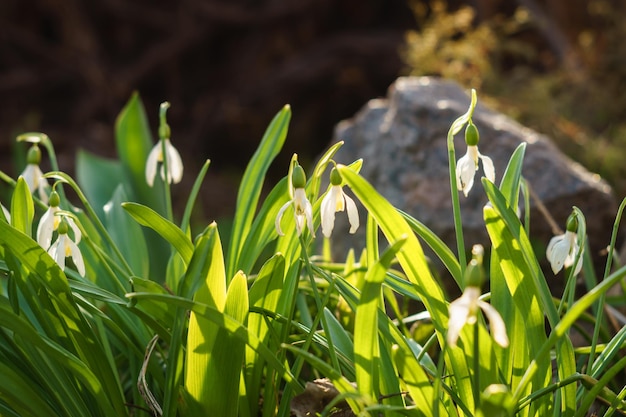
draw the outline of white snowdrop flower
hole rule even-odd
[[[475,245],[472,251],[473,257],[466,270],[465,275],[467,285],[461,297],[450,303],[449,308],[449,319],[447,335],[447,343],[455,347],[461,330],[467,324],[472,325],[476,323],[479,309],[483,311],[489,321],[492,336],[496,342],[503,347],[507,347],[509,342],[504,321],[496,309],[488,303],[479,299],[481,293],[480,289],[483,279],[482,260],[484,251],[481,245]]]
[[[572,213],[567,220],[566,231],[564,234],[554,236],[549,243],[546,251],[546,255],[553,271],[556,275],[563,267],[570,267],[574,264],[576,256],[580,248],[578,244],[577,236],[578,222],[575,213]],[[574,270],[574,275],[576,275],[582,270],[582,252]]]
[[[299,237],[307,226],[312,236],[315,237],[312,215],[312,208],[311,204],[306,196],[306,192],[304,188],[306,184],[306,176],[303,169],[300,165],[296,165],[293,169],[292,176],[292,192],[293,198],[282,206],[275,220],[275,227],[277,232],[280,236],[284,236],[280,224],[282,217],[289,206],[293,206],[296,225],[296,230]]]
[[[163,145],[160,140],[153,148],[149,154],[147,159],[145,171],[147,184],[152,187],[153,186],[159,162],[161,164],[160,173],[163,180],[172,183],[178,183],[182,180],[183,170],[183,164],[179,153],[171,143],[169,139],[162,139]],[[167,174],[165,171],[165,166],[163,163],[164,158],[162,146],[164,146],[167,159]]]
[[[489,181],[495,182],[495,170],[492,159],[487,156],[481,154],[478,149],[479,134],[475,125],[470,121],[465,132],[465,138],[467,146],[466,154],[458,160],[456,167],[456,173],[457,187],[467,197],[473,185],[474,181],[475,173],[478,169],[479,161],[482,161],[483,168],[485,175]]]
[[[81,276],[85,276],[85,267],[82,255],[77,245],[67,234],[69,227],[65,219],[62,219],[58,227],[58,239],[52,244],[48,250],[49,255],[52,257],[63,271],[65,268],[66,257],[71,257],[75,265],[78,272]]]
[[[335,213],[341,211],[347,210],[348,219],[350,224],[350,234],[355,233],[359,226],[359,220],[358,211],[352,198],[351,198],[344,193],[341,185],[342,181],[341,177],[337,169],[333,168],[330,176],[331,188],[322,201],[321,206],[321,219],[322,231],[325,237],[329,238],[334,227]]]
[[[55,214],[60,211],[60,197],[56,191],[52,191],[50,195],[49,206],[45,213],[42,216],[39,222],[37,230],[37,242],[46,250],[50,247],[52,239],[53,232],[57,230],[61,221],[61,216]],[[77,245],[81,241],[82,235],[80,230],[72,218],[67,217],[65,220],[74,233],[74,240]]]

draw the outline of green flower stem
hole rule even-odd
[[[447,135],[447,145],[449,161],[449,172],[454,221],[457,244],[458,258],[461,270],[461,277],[464,276],[464,272],[467,265],[465,251],[465,246],[463,236],[462,223],[460,209],[459,193],[456,178],[456,161],[454,143],[454,137],[472,117],[477,100],[476,92],[473,88],[471,91],[471,101],[467,112],[455,120],[452,124]]]
[[[160,141],[161,145],[161,149],[163,154],[163,169],[165,173],[165,179],[163,183],[165,197],[166,211],[166,218],[171,222],[173,222],[173,212],[171,198],[170,182],[169,181],[170,176],[168,164],[168,159],[166,151],[165,141],[162,138]]]
[[[166,132],[169,132],[169,128],[166,121],[166,114],[167,110],[170,106],[170,102],[163,102],[160,106],[160,121],[159,134],[161,149],[163,157],[163,169],[165,173],[164,187],[167,219],[171,222],[173,222],[173,212],[171,198],[170,181],[171,175],[169,171],[169,163],[166,148],[165,139],[169,139],[169,135],[166,137]]]

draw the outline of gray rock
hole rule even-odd
[[[389,89],[388,98],[370,100],[353,119],[341,122],[336,128],[333,143],[341,140],[345,142],[335,158],[338,162],[349,163],[358,158],[364,158],[361,174],[383,195],[393,204],[412,215],[434,231],[456,252],[456,248],[449,180],[446,136],[452,122],[466,111],[469,105],[469,95],[456,83],[428,77],[398,79]],[[575,204],[586,216],[589,239],[594,258],[600,258],[600,251],[608,245],[617,208],[617,204],[607,183],[561,153],[548,138],[482,105],[479,94],[477,107],[472,119],[480,131],[480,152],[491,157],[496,168],[496,184],[500,181],[509,158],[520,143],[527,142],[523,172],[534,192],[553,217],[560,228],[564,228],[566,219]],[[479,179],[484,173],[481,168],[477,173],[473,187],[467,198],[460,193],[463,222],[467,249],[476,243],[488,243],[488,238],[483,219],[482,209],[487,200]],[[534,200],[531,204],[531,239],[535,244],[541,260],[553,231]],[[464,155],[466,147],[462,131],[455,139],[456,159]],[[355,244],[359,239],[348,242],[337,242],[346,226],[338,224],[333,243],[340,248]],[[338,215],[338,220],[346,217]]]

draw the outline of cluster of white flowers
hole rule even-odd
[[[81,242],[82,235],[80,230],[72,217],[66,216],[60,213],[60,196],[54,189],[50,194],[49,203],[49,207],[40,219],[37,230],[37,241],[44,250],[47,250],[50,255],[61,268],[65,270],[65,263],[66,257],[71,257],[75,265],[77,270],[81,276],[85,276],[85,264],[81,253],[77,245]],[[52,238],[55,231],[57,232],[57,240],[52,244]],[[68,236],[68,230],[73,230],[74,239]]]
[[[321,204],[321,216],[322,232],[325,237],[329,238],[334,227],[335,215],[336,212],[346,210],[351,227],[349,233],[355,233],[359,226],[359,220],[357,208],[352,198],[346,195],[342,188],[342,180],[338,170],[334,167],[331,172],[331,184],[330,189],[323,198]],[[293,206],[296,225],[296,232],[299,237],[307,226],[313,238],[315,235],[312,215],[313,213],[312,206],[306,195],[305,187],[306,185],[306,176],[303,169],[296,161],[292,172],[290,193],[291,199],[282,206],[275,220],[275,227],[277,232],[280,236],[284,235],[280,224],[285,211],[289,206]]]

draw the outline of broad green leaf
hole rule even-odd
[[[357,387],[362,395],[369,396],[372,400],[378,397],[379,364],[380,358],[378,333],[376,327],[371,325],[376,319],[378,309],[382,302],[382,296],[381,289],[386,273],[395,257],[405,242],[405,239],[401,238],[393,243],[373,265],[369,265],[361,295],[356,310],[354,337],[354,353]]]
[[[266,173],[271,163],[281,150],[285,140],[291,115],[291,108],[287,105],[273,118],[264,135],[258,148],[248,164],[241,181],[237,199],[237,206],[233,223],[228,254],[227,271],[230,277],[235,273],[245,239],[253,221]]]
[[[225,336],[220,330],[220,326],[205,318],[192,313],[190,317],[187,341],[187,351],[185,371],[185,388],[193,399],[209,414],[218,413],[223,409],[211,401],[214,397],[207,391],[206,387],[210,386],[210,380],[217,377],[213,372],[217,372],[220,365],[213,352],[219,356],[221,352],[221,337]],[[206,273],[203,281],[194,296],[194,301],[208,305],[223,313],[227,298],[225,270],[221,244],[216,225],[211,225],[215,230],[214,235],[217,239],[212,240],[211,255],[203,261],[207,264]],[[213,406],[218,408],[213,410]]]
[[[163,188],[156,186],[152,188],[147,185],[145,174],[145,166],[148,155],[154,144],[146,112],[138,93],[134,93],[118,116],[115,125],[115,135],[118,154],[125,174],[129,180],[133,196],[141,203],[153,208],[160,213],[165,213]],[[155,185],[160,184],[156,180]]]
[[[145,293],[128,293],[127,298],[132,299],[136,299],[140,305],[144,300],[149,299],[179,307],[185,310],[191,310],[198,316],[209,320],[224,329],[230,334],[240,339],[260,354],[265,359],[272,369],[278,372],[279,376],[283,378],[289,383],[293,383],[297,384],[293,376],[272,351],[267,348],[260,340],[241,323],[213,307],[187,299],[167,294],[166,295]]]
[[[251,309],[254,308],[275,313],[283,286],[285,264],[283,255],[276,254],[265,263],[250,288],[248,297]],[[245,359],[245,378],[248,406],[252,415],[257,412],[263,381],[263,372],[266,364],[252,348],[247,348]],[[269,347],[274,345],[270,343],[268,332],[269,328],[263,313],[254,312],[248,316],[248,329]],[[266,384],[263,389],[267,395],[271,389],[271,384]]]
[[[151,228],[172,245],[176,249],[183,259],[185,263],[189,264],[193,251],[193,246],[188,237],[175,225],[150,208],[137,203],[127,202],[121,205],[140,225]]]
[[[33,200],[27,184],[23,177],[20,176],[17,181],[13,194],[11,202],[11,225],[28,236],[32,236],[32,225],[34,214],[34,209]]]
[[[121,183],[115,190],[111,198],[104,207],[104,216],[105,224],[111,237],[130,266],[134,274],[140,276],[149,276],[149,255],[143,232],[139,225],[129,216],[129,212],[124,210],[122,207],[123,202],[127,201],[128,197]]]
[[[92,205],[99,218],[104,222],[104,206],[110,199],[118,185],[123,183],[124,179],[119,161],[103,158],[81,149],[78,149],[76,157],[76,174],[77,182]]]

